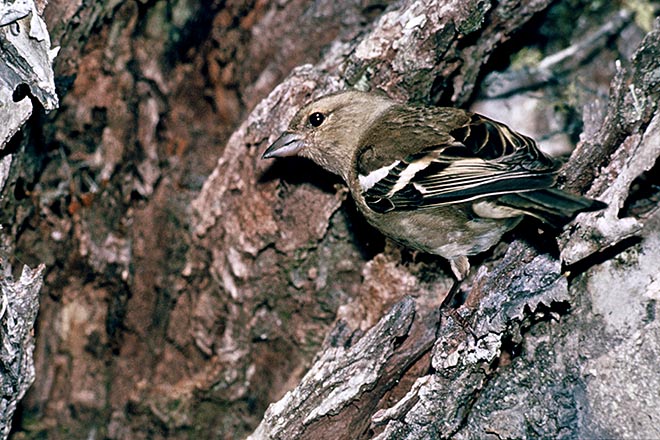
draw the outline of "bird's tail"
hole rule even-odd
[[[578,213],[598,210],[606,208],[607,204],[602,202],[584,197],[571,194],[554,188],[549,188],[534,191],[511,194],[508,194],[498,197],[497,204],[502,205],[519,210],[538,219],[551,226],[559,229],[572,220]]]

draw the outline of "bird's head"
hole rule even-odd
[[[290,123],[288,128],[264,153],[262,158],[286,157],[296,155],[309,158],[326,169],[345,178],[346,180],[353,155],[358,147],[361,137],[372,124],[386,109],[396,103],[385,96],[373,93],[354,91],[346,91],[322,97],[308,104],[299,110]]]

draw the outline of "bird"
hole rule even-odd
[[[561,163],[543,153],[534,140],[488,117],[459,108],[418,105],[399,102],[382,93],[346,90],[318,98],[297,111],[287,128],[262,154],[263,159],[299,156],[307,158],[344,180],[359,210],[370,224],[386,236],[406,247],[426,253],[438,255],[447,260],[458,284],[468,276],[470,269],[469,257],[485,252],[501,241],[502,235],[517,226],[524,216],[531,216],[558,231],[581,212],[606,208],[605,203],[555,188]]]

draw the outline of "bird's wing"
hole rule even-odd
[[[511,130],[505,125],[476,114],[466,114],[465,120],[436,137],[439,143],[433,144],[434,136],[425,135],[425,145],[415,147],[416,152],[398,158],[393,152],[392,142],[400,143],[406,140],[399,135],[395,140],[381,136],[376,139],[384,145],[370,145],[362,150],[362,156],[358,155],[359,182],[365,202],[372,210],[382,213],[394,210],[420,209],[458,203],[496,195],[529,191],[549,187],[555,182],[556,162],[542,153],[533,140]],[[378,157],[378,151],[384,151],[384,157]],[[374,166],[364,165],[368,160]]]

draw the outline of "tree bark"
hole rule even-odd
[[[378,438],[656,437],[658,373],[652,361],[657,355],[658,243],[659,69],[659,23],[650,24],[653,10],[617,11],[612,4],[590,9],[587,2],[450,1],[232,2],[99,2],[75,4],[53,0],[43,12],[55,43],[62,46],[54,68],[62,105],[56,114],[31,121],[20,153],[29,165],[3,191],[11,194],[11,252],[31,266],[46,263],[36,343],[36,380],[25,400],[15,436],[138,438]],[[473,272],[463,287],[466,302],[453,313],[437,310],[452,281],[444,260],[406,251],[386,241],[360,217],[339,179],[302,160],[267,162],[258,159],[300,106],[317,96],[349,87],[382,90],[398,99],[428,104],[470,106],[540,139],[543,147],[573,150],[560,179],[564,188],[608,202],[606,211],[581,215],[558,236],[524,225],[492,251],[475,259]]]
[[[39,305],[39,291],[43,282],[44,265],[39,265],[35,271],[24,265],[18,280],[14,280],[12,266],[15,262],[14,255],[14,245],[18,227],[12,220],[14,195],[12,190],[25,167],[25,144],[20,131],[34,111],[34,104],[42,106],[46,110],[53,110],[59,102],[55,93],[54,77],[51,62],[56,53],[50,46],[50,37],[36,5],[31,0],[26,2],[0,3],[0,342],[0,388],[2,392],[0,399],[0,437],[4,439],[9,435],[17,405],[35,379],[33,354],[35,342],[33,331]]]

